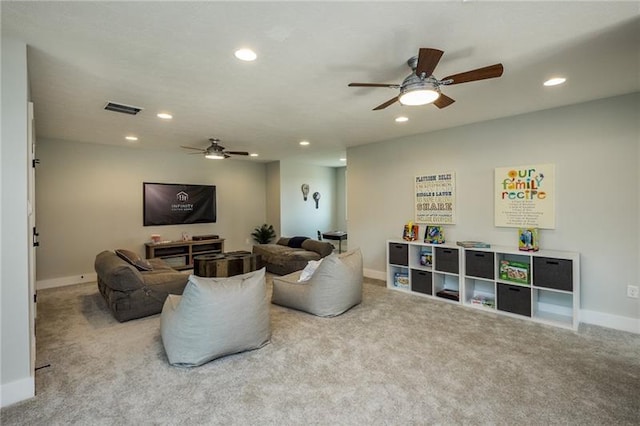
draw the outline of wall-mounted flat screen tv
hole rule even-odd
[[[143,226],[174,225],[179,224],[216,223],[216,185],[210,185],[153,183],[143,182]]]

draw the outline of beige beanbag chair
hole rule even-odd
[[[255,272],[224,278],[205,278],[191,275],[182,296],[169,295],[164,304],[161,316],[161,336],[170,364],[187,367],[198,366],[217,358],[227,355],[262,347],[269,342],[271,334],[270,329],[269,303],[266,291],[265,272],[264,268]]]
[[[332,254],[324,258],[308,281],[298,281],[303,271],[299,271],[280,277],[273,277],[273,286],[272,303],[325,317],[340,315],[362,301],[363,266],[360,248],[338,255]]]

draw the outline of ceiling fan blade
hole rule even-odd
[[[201,148],[190,147],[188,146],[181,146],[181,148],[196,150],[201,151],[201,152],[205,150]]]
[[[453,80],[451,83],[447,83],[448,85],[468,82],[499,77],[503,74],[503,65],[499,63],[489,66],[453,75],[445,77],[440,81]]]
[[[397,96],[376,107],[372,110],[380,110],[385,108],[391,105],[397,101],[399,100],[399,96]]]
[[[224,151],[224,154],[237,155],[241,155],[245,156],[249,155],[249,153],[244,151]]]
[[[388,84],[368,83],[351,83],[347,85],[350,87],[379,87],[396,88],[400,88],[400,85],[396,84]]]
[[[440,50],[436,49],[428,48],[420,48],[415,72],[418,77],[424,72],[427,78],[432,75],[444,52]]]
[[[433,103],[435,106],[441,109],[446,107],[450,105],[455,102],[455,100],[441,93],[439,98],[435,101]]]

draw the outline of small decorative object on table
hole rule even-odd
[[[425,243],[437,244],[441,244],[445,243],[444,231],[441,226],[436,226],[430,225],[426,227],[424,239]]]
[[[150,238],[150,241],[153,243],[160,243],[162,241],[161,236],[160,234],[152,234]]]
[[[192,238],[190,234],[186,232],[182,232],[182,241],[191,241]]]
[[[524,251],[539,251],[539,245],[538,228],[518,228],[518,244],[519,250]]]
[[[419,231],[419,225],[415,225],[410,221],[404,226],[403,235],[403,240],[408,241],[414,241],[418,239]]]

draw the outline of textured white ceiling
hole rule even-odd
[[[267,161],[290,158],[336,166],[348,147],[600,98],[640,91],[640,2],[487,2],[481,1],[411,2],[1,2],[2,34],[27,41],[29,75],[39,137],[85,142],[171,150],[182,156],[181,145],[206,147],[208,137],[218,137],[228,149],[258,152],[260,157],[241,161]],[[457,101],[442,111],[433,106],[404,107],[397,104],[378,112],[371,109],[398,94],[387,88],[348,88],[348,82],[400,83],[410,71],[405,62],[422,47],[439,48],[445,53],[434,74],[439,77],[502,62],[506,71],[501,78],[445,87],[442,91]],[[143,112],[134,117],[102,110],[107,100],[143,107]],[[238,47],[252,47],[259,59],[251,64],[238,61],[232,54]],[[555,75],[567,76],[567,84],[553,88],[542,87],[543,80]],[[163,110],[175,115],[171,122],[161,121],[154,115]],[[136,134],[140,139],[135,145],[124,141],[125,134]],[[409,123],[396,124],[393,119],[400,114],[409,117]],[[304,138],[312,143],[304,149],[297,143]]]

